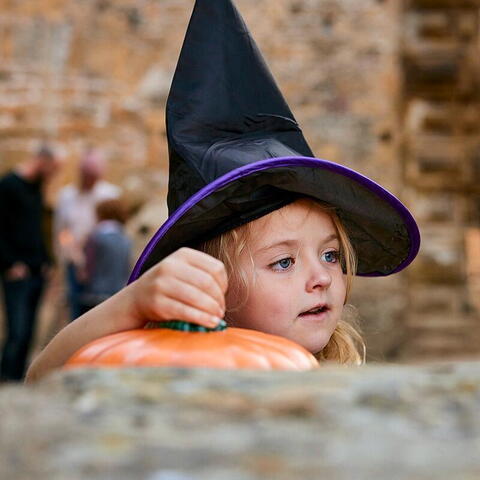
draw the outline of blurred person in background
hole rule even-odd
[[[81,299],[83,292],[82,275],[85,270],[86,260],[84,250],[86,242],[96,223],[96,207],[99,202],[119,197],[121,192],[120,188],[102,179],[105,173],[106,163],[104,158],[99,151],[89,148],[80,160],[78,185],[69,184],[60,191],[54,220],[55,240],[58,255],[65,269],[67,294],[71,322],[81,314]]]
[[[127,219],[127,210],[123,201],[119,199],[111,199],[100,202],[97,206],[96,211],[98,222],[87,240],[85,248],[85,271],[80,277],[83,282],[83,289],[81,299],[81,314],[86,312],[122,289],[127,283],[132,265],[131,261],[132,243],[124,231],[123,226]]]
[[[2,381],[17,381],[23,378],[30,346],[36,322],[38,307],[51,260],[46,243],[44,224],[45,207],[44,202],[44,189],[47,183],[58,170],[59,162],[52,149],[46,145],[42,145],[33,156],[0,178],[0,274],[3,291],[6,323],[6,335],[1,354],[0,373]]]

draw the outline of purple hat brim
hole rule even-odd
[[[216,179],[193,195],[176,210],[172,214],[153,236],[141,254],[133,269],[128,283],[135,281],[142,274],[142,270],[145,264],[167,232],[195,206],[201,201],[228,185],[262,171],[286,167],[303,167],[319,169],[329,171],[351,180],[355,183],[360,185],[393,208],[402,220],[407,232],[410,242],[408,253],[402,261],[393,269],[387,273],[358,273],[359,276],[386,276],[400,271],[410,264],[417,254],[420,246],[420,233],[417,225],[412,215],[399,199],[378,184],[367,177],[349,168],[327,160],[307,157],[297,157],[278,157],[251,163],[231,171]]]

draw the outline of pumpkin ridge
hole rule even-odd
[[[165,329],[156,328],[151,330],[152,334],[147,346],[142,352],[138,352],[137,357],[134,358],[134,365],[142,365],[145,360],[152,358],[157,362],[161,362],[171,359],[172,355],[182,351],[179,347],[186,336],[190,332],[181,330]]]
[[[252,363],[252,356],[254,355],[255,360],[253,363],[256,365],[261,362],[261,369],[267,369],[271,368],[271,363],[268,357],[267,359],[264,351],[259,351],[258,345],[254,343],[255,341],[248,340],[243,336],[238,335],[238,329],[234,328],[230,333],[235,335],[235,344],[230,343],[229,347],[234,347],[239,353],[242,359],[242,364],[248,363],[249,368],[253,368]],[[246,350],[247,354],[244,354]]]
[[[269,359],[265,355],[264,351],[262,356],[255,347],[242,339],[242,338],[235,336],[234,343],[228,344],[228,353],[233,352],[234,357],[237,368],[250,369],[258,369],[262,370],[269,369],[270,365]]]
[[[193,358],[196,358],[195,364],[201,364],[202,367],[209,368],[224,368],[231,369],[239,367],[235,358],[228,354],[231,345],[230,336],[230,328],[226,329],[226,330],[208,333],[207,335],[201,334],[202,336],[197,338],[193,347],[193,348],[189,345],[193,339],[185,339],[185,342],[190,348],[189,352]]]
[[[144,343],[150,341],[150,338],[144,338],[145,333],[145,329],[134,329],[136,330],[127,331],[131,334],[126,338],[122,339],[122,341],[117,343],[109,348],[108,351],[104,350],[91,361],[96,362],[102,365],[106,364],[108,365],[112,364],[113,357],[119,354],[119,350],[123,349],[127,344],[130,348],[134,342],[142,342]],[[139,346],[134,348],[139,348]]]
[[[183,367],[191,366],[191,358],[204,356],[211,357],[213,348],[205,346],[205,342],[212,338],[211,335],[204,335],[211,332],[196,332],[194,337],[191,336],[191,332],[187,330],[169,329],[154,329],[150,330],[151,338],[143,350],[130,356],[126,356],[124,360],[126,364],[141,365],[152,363],[158,365],[167,365]],[[189,360],[185,361],[188,356]],[[188,351],[188,355],[184,354]]]
[[[249,332],[243,332],[244,329],[238,329],[240,337],[249,348],[255,350],[260,356],[264,355],[264,350],[263,346],[268,347],[269,352],[267,357],[270,368],[280,366],[285,367],[286,363],[289,369],[295,369],[295,364],[288,356],[283,349],[279,349],[273,342],[265,341],[271,339],[261,336],[255,335],[253,342]]]
[[[266,346],[270,349],[276,350],[284,359],[288,359],[289,363],[295,366],[300,361],[306,365],[304,366],[319,366],[314,356],[303,347],[283,337],[274,336],[275,339],[271,338],[271,334],[267,334],[263,332],[254,331],[260,335],[255,335],[254,339],[257,344],[262,344]],[[251,333],[252,331],[245,329],[238,329],[240,334],[246,339],[250,339]],[[296,347],[292,350],[292,343]],[[308,353],[310,357],[306,356],[304,352]]]
[[[85,345],[72,355],[68,361],[69,364],[75,364],[78,362],[85,365],[94,363],[98,361],[105,351],[116,347],[131,337],[132,333],[138,330],[127,330],[129,331],[120,332],[97,339]],[[103,347],[93,354],[91,352],[92,348],[99,346]]]

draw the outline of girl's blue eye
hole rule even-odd
[[[290,257],[286,258],[284,258],[270,265],[275,270],[286,270],[294,264],[294,259]]]
[[[339,252],[337,251],[327,251],[329,252],[325,252],[322,256],[322,259],[328,263],[335,263],[338,261],[339,257]]]
[[[286,258],[279,261],[278,264],[281,268],[288,268],[291,264],[291,260],[290,258]]]

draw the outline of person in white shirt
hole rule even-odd
[[[70,310],[70,319],[73,320],[80,315],[80,298],[82,294],[82,286],[81,277],[85,264],[84,246],[87,239],[96,224],[96,216],[95,212],[97,204],[106,200],[120,197],[121,189],[117,186],[102,180],[105,170],[105,160],[99,152],[94,150],[88,150],[85,155],[81,158],[79,170],[79,185],[70,184],[65,186],[59,193],[54,225],[57,250],[58,256],[65,269],[67,286],[67,298]]]

